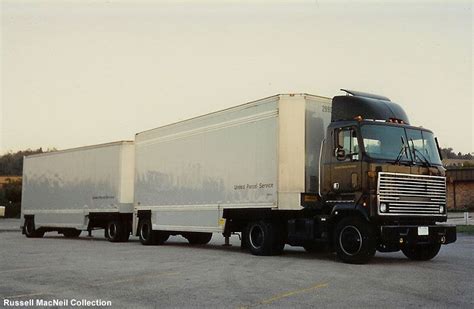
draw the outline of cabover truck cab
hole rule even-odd
[[[134,157],[133,141],[122,141],[98,145],[82,147],[27,156],[24,159],[23,175],[21,227],[24,234],[28,237],[41,237],[47,232],[58,232],[69,238],[78,237],[82,231],[91,231],[95,229],[105,229],[105,235],[108,240],[114,242],[127,241],[131,233],[133,206],[133,189]]]
[[[278,95],[137,134],[135,141],[135,156],[134,233],[144,245],[162,244],[172,235],[182,235],[192,244],[206,244],[215,232],[223,233],[227,240],[234,233],[240,232],[243,248],[256,255],[269,255],[280,254],[286,244],[303,247],[310,252],[326,248],[334,250],[342,261],[352,263],[366,263],[377,251],[386,252],[402,250],[407,257],[417,260],[431,259],[438,253],[441,244],[454,243],[456,236],[455,227],[436,223],[446,221],[446,184],[437,142],[430,130],[411,126],[403,109],[385,97],[347,90],[348,95],[328,98],[306,94]]]

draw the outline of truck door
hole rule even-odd
[[[334,144],[331,167],[331,195],[336,197],[345,201],[355,201],[356,191],[360,191],[361,175],[361,156],[357,131],[356,127],[352,126],[346,126],[348,127],[336,128],[333,133],[334,141],[333,146]]]

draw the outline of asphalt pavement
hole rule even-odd
[[[142,246],[134,236],[129,243],[111,243],[105,240],[101,231],[95,231],[92,238],[88,238],[85,233],[78,239],[67,239],[55,233],[48,233],[42,239],[29,239],[17,231],[0,232],[0,306],[14,302],[27,301],[67,301],[70,308],[72,301],[87,301],[91,304],[104,304],[116,308],[250,308],[255,307],[302,308],[407,308],[474,308],[474,236],[459,235],[456,243],[443,246],[437,258],[426,262],[416,262],[406,259],[402,253],[377,253],[371,263],[364,265],[342,264],[332,253],[308,254],[300,248],[286,246],[284,255],[271,257],[257,257],[240,250],[239,241],[235,235],[231,239],[232,247],[223,247],[223,236],[216,234],[207,246],[190,246],[182,237],[173,237],[163,246]],[[0,230],[8,222],[0,220]]]

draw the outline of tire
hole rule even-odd
[[[139,224],[138,233],[139,231],[139,238],[140,242],[144,245],[152,245],[154,244],[154,240],[152,228],[150,219],[140,219]]]
[[[148,217],[147,219],[140,219],[139,226],[139,230],[138,228],[140,242],[144,245],[161,245],[168,240],[170,234],[166,232],[162,231],[153,231],[151,221]]]
[[[440,250],[441,244],[418,244],[420,245],[409,246],[403,247],[402,250],[405,256],[412,260],[421,261],[425,261],[433,259],[439,252]]]
[[[254,255],[262,256],[277,255],[282,254],[285,243],[284,239],[282,236],[283,233],[281,229],[278,224],[266,221],[256,221],[248,224],[246,233],[245,234],[247,243],[251,253]]]
[[[105,237],[111,242],[119,242],[123,241],[125,230],[124,224],[119,220],[113,220],[108,222],[105,231]]]
[[[333,240],[337,255],[344,263],[359,264],[367,263],[375,254],[376,250],[375,234],[371,225],[366,221],[358,217],[345,217],[336,226]]]
[[[39,238],[43,237],[45,232],[40,230],[36,230],[35,227],[34,220],[33,218],[29,218],[25,220],[25,224],[24,228],[25,236],[28,238]]]
[[[81,230],[73,229],[66,229],[68,230],[64,230],[63,233],[64,237],[69,238],[78,238],[82,231]]]
[[[154,240],[153,244],[156,245],[162,245],[169,239],[170,235],[168,232],[162,231],[152,231]]]
[[[198,232],[194,232],[190,233],[183,234],[183,235],[188,241],[191,245],[204,245],[210,242],[210,241],[212,237],[212,233]]]

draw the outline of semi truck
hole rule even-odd
[[[307,94],[280,94],[227,109],[136,134],[134,142],[125,142],[127,154],[113,160],[117,155],[90,154],[86,160],[80,156],[63,159],[63,154],[79,152],[81,149],[25,158],[23,197],[23,232],[30,237],[41,236],[46,231],[56,231],[70,236],[75,231],[105,228],[105,236],[112,241],[126,241],[131,234],[138,236],[142,245],[161,245],[174,235],[182,235],[192,244],[201,245],[208,243],[214,233],[223,233],[227,244],[230,236],[237,233],[241,239],[241,247],[255,255],[277,255],[283,252],[285,245],[304,247],[306,251],[333,250],[344,263],[367,263],[377,252],[393,252],[401,250],[409,259],[428,260],[438,255],[441,245],[456,241],[456,227],[442,223],[447,219],[445,170],[442,166],[438,142],[430,130],[412,125],[402,107],[383,96],[344,89],[346,94],[330,98]],[[83,185],[94,173],[106,173],[108,177],[93,177],[97,181],[84,190]],[[85,173],[82,181],[74,172]],[[77,221],[66,219],[73,213]],[[100,186],[108,186],[109,192]]]
[[[122,141],[98,145],[32,155],[24,157],[21,224],[23,233],[28,237],[41,237],[47,232],[57,232],[71,238],[78,237],[82,231],[91,231],[95,229],[104,229],[106,238],[113,242],[127,241],[130,235],[133,209],[133,190],[134,154],[133,141]]]
[[[227,240],[234,233],[240,233],[243,247],[255,255],[274,255],[282,253],[285,245],[300,246],[311,252],[331,248],[342,261],[349,263],[367,263],[377,251],[390,252],[402,250],[407,257],[414,260],[428,260],[436,256],[442,245],[456,241],[456,226],[437,224],[447,220],[445,170],[442,166],[438,142],[430,130],[411,125],[403,108],[386,97],[356,91],[344,90],[347,94],[330,98],[306,94],[286,94],[273,96],[225,110],[139,133],[135,136],[135,183],[133,229],[143,245],[163,244],[170,235],[182,235],[192,244],[207,244],[215,232],[222,233]]]

